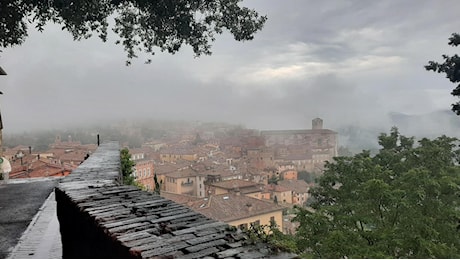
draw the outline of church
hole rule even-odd
[[[273,147],[277,158],[292,161],[301,169],[307,171],[318,172],[322,171],[325,161],[332,161],[333,157],[338,156],[338,133],[329,129],[323,129],[323,120],[320,118],[316,118],[312,120],[312,129],[290,130],[267,130],[259,132],[265,140],[265,145],[268,147]]]

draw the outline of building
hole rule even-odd
[[[275,223],[280,231],[283,231],[283,211],[285,208],[272,202],[257,199],[240,194],[228,194],[212,195],[208,197],[199,199],[195,199],[192,197],[177,196],[176,194],[172,194],[162,193],[161,196],[187,206],[195,211],[208,217],[243,229],[247,229],[252,225],[260,225],[269,226],[274,223]]]
[[[259,199],[263,198],[264,185],[256,183],[250,181],[246,181],[237,179],[238,180],[232,180],[216,182],[207,182],[205,187],[207,196],[212,195],[217,195],[233,193],[234,194],[238,193],[243,195],[248,196]]]
[[[30,157],[21,158],[21,160],[17,159],[11,161],[12,165],[12,170],[9,175],[9,179],[26,178],[49,177],[57,177],[66,176],[70,174],[74,167],[67,166],[53,159],[41,158],[36,157],[32,159]]]
[[[154,164],[153,160],[139,159],[134,161],[135,163],[133,174],[133,175],[138,183],[142,185],[147,191],[153,191],[155,187],[154,178]]]
[[[175,147],[173,148],[166,148],[161,150],[160,153],[160,160],[163,162],[175,162],[179,160],[184,160],[194,162],[198,160],[198,154],[195,150],[188,148],[183,148]]]
[[[265,186],[266,191],[270,193],[270,196],[271,200],[275,201],[278,203],[288,204],[292,204],[293,203],[292,194],[292,190],[289,188],[278,185],[272,184],[270,184]]]
[[[303,180],[293,180],[287,179],[289,180],[283,180],[278,182],[278,185],[287,189],[291,191],[292,203],[292,204],[301,206],[305,205],[306,202],[309,196],[309,194],[308,193],[311,185],[307,183]]]
[[[171,193],[179,194],[183,194],[198,197],[202,197],[206,196],[204,182],[206,177],[201,174],[188,167],[188,168],[176,171],[164,173],[164,191]]]
[[[276,159],[278,161],[293,161],[297,166],[299,170],[306,170],[320,173],[324,168],[325,161],[332,161],[333,157],[338,156],[338,143],[337,132],[327,129],[323,129],[323,120],[319,118],[312,119],[312,129],[298,130],[273,130],[261,131],[261,136],[265,137],[265,145],[269,147],[274,147]],[[295,160],[292,160],[291,156],[296,156]]]

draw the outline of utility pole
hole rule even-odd
[[[3,145],[2,147],[3,141],[2,135],[3,125],[1,115],[1,111],[0,114],[0,157],[4,156],[3,155]],[[7,75],[7,74],[0,66],[0,75]],[[0,90],[0,94],[4,94],[1,92]]]
[[[0,170],[0,174],[3,180],[7,182],[8,182],[9,176],[9,172],[11,171],[11,167],[9,163],[10,162],[4,162],[7,161],[3,159],[3,148],[2,144],[3,142],[2,133],[3,125],[1,117],[1,112],[0,114],[0,166],[1,164]],[[7,74],[0,66],[0,75],[7,75]],[[8,167],[2,167],[5,166],[9,166],[9,170]],[[0,90],[0,94],[4,94],[1,92]]]

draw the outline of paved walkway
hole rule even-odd
[[[34,217],[24,233],[8,258],[17,259],[62,259],[62,250],[61,239],[59,229],[59,224],[56,213],[56,203],[54,191],[53,191]]]

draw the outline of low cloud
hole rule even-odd
[[[213,55],[196,58],[188,47],[173,55],[159,53],[152,58],[152,65],[143,65],[148,55],[143,55],[128,68],[124,64],[126,57],[121,46],[114,45],[111,40],[105,44],[96,39],[74,42],[70,34],[61,31],[59,26],[48,25],[43,34],[30,31],[30,36],[22,46],[4,50],[0,64],[9,74],[0,79],[0,88],[5,94],[0,101],[5,131],[18,131],[88,123],[120,118],[148,118],[206,120],[243,124],[256,129],[303,129],[311,127],[311,118],[322,117],[327,128],[336,129],[348,125],[389,129],[392,123],[388,115],[393,112],[409,114],[423,114],[444,108],[449,109],[454,100],[450,94],[453,87],[442,75],[424,71],[423,65],[430,59],[439,60],[441,54],[452,51],[447,45],[447,38],[459,28],[457,1],[426,2],[412,1],[338,1],[328,2],[293,1],[287,4],[282,1],[267,0],[242,2],[268,16],[266,27],[251,42],[235,42],[227,32],[219,36],[213,46]]]

